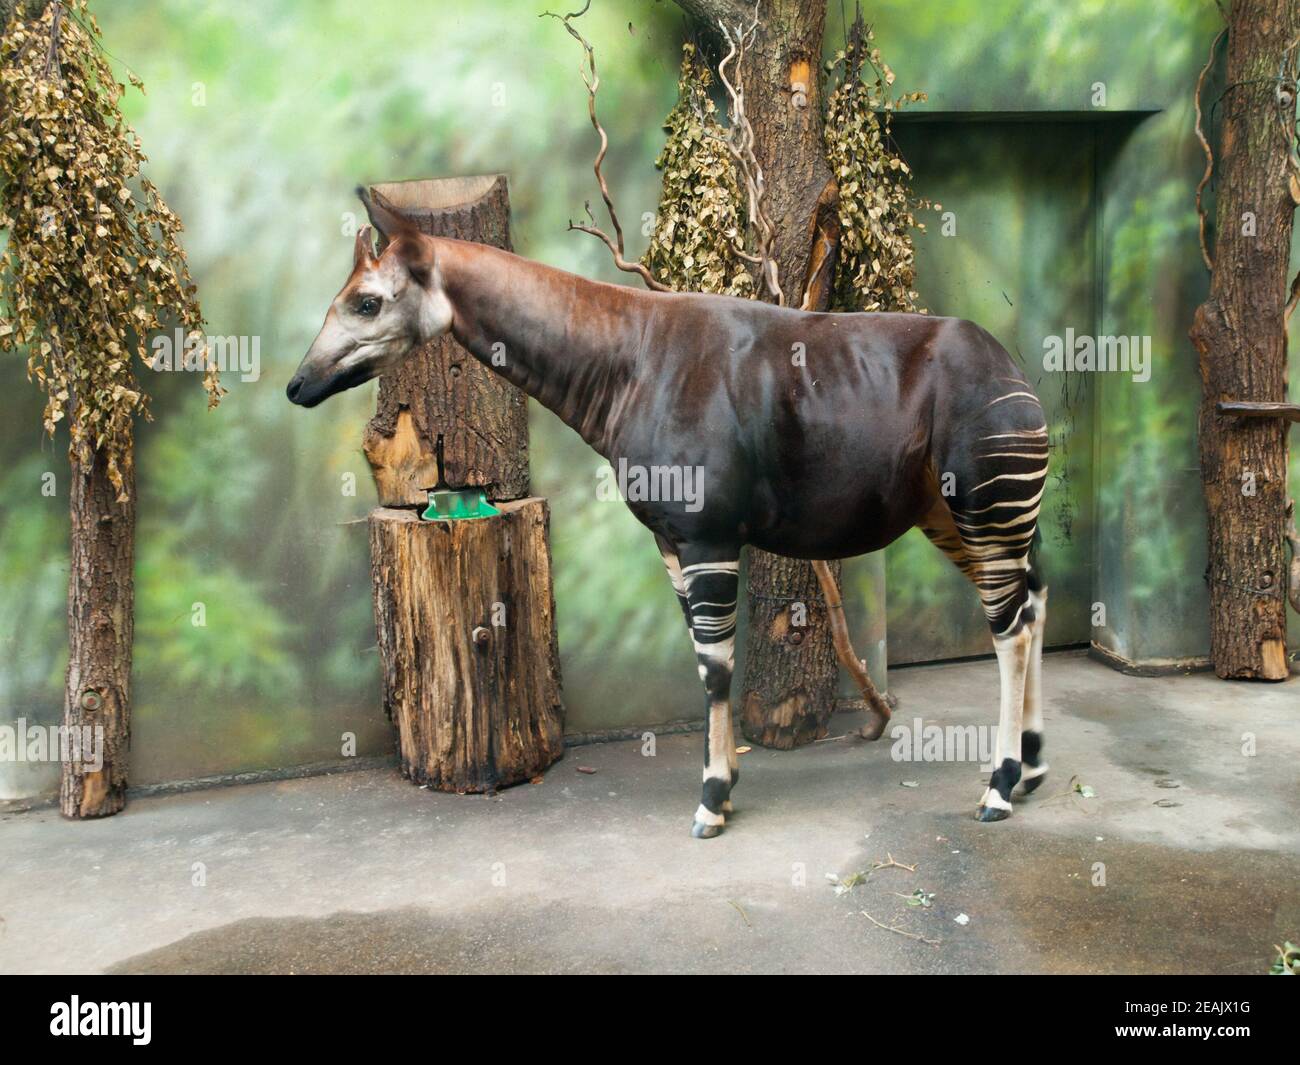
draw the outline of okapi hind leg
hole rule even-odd
[[[976,810],[976,819],[984,823],[1006,819],[1011,813],[1011,792],[1022,776],[1021,743],[1026,680],[1031,654],[1033,635],[1030,625],[1022,622],[1013,633],[993,637],[999,669],[1000,683],[999,722],[995,748],[994,767],[988,786]]]
[[[683,544],[678,555],[680,574],[689,609],[689,625],[707,701],[706,737],[701,801],[694,816],[692,836],[709,839],[720,832],[731,809],[730,794],[739,776],[731,715],[730,692],[733,671],[738,589],[739,549],[709,549]]]
[[[1022,761],[1021,788],[1025,794],[1031,793],[1041,785],[1049,768],[1042,755],[1043,741],[1042,658],[1046,619],[1047,589],[1031,567],[1028,576],[1029,599],[1034,612],[1034,619],[1031,624],[1032,640],[1025,687],[1023,725],[1021,741]]]
[[[1032,668],[1041,660],[1041,628],[1028,558],[1042,492],[1041,477],[1033,477],[1026,486],[1018,475],[1008,483],[988,479],[976,488],[1000,484],[1004,492],[975,498],[982,505],[960,510],[938,498],[920,525],[925,535],[951,559],[976,587],[992,633],[1000,677],[999,719],[993,773],[975,813],[981,822],[1002,821],[1011,814],[1011,793],[1022,777],[1022,734],[1031,670],[1035,679],[1034,702],[1041,709],[1040,672]],[[1041,744],[1041,719],[1030,744],[1036,765]]]

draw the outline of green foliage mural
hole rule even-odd
[[[375,386],[350,392],[309,413],[289,406],[282,391],[349,267],[357,182],[503,171],[510,174],[515,246],[523,255],[623,284],[600,243],[565,228],[597,194],[590,170],[595,147],[573,42],[535,0],[502,0],[454,8],[421,0],[192,3],[187,0],[115,0],[96,8],[118,80],[136,71],[149,91],[125,97],[126,117],[149,147],[151,176],[187,227],[182,237],[212,336],[245,338],[258,366],[221,377],[229,393],[212,416],[190,373],[148,377],[155,419],[136,435],[140,505],[133,781],[143,783],[339,758],[347,732],[364,755],[391,749],[379,697],[364,516],[374,499],[360,441]],[[916,290],[929,311],[974,316],[1023,358],[1052,407],[1054,441],[1070,441],[1070,493],[1053,483],[1047,536],[1077,583],[1052,594],[1061,643],[1093,638],[1131,659],[1204,653],[1203,532],[1194,442],[1198,379],[1186,327],[1204,289],[1192,197],[1201,164],[1192,131],[1191,88],[1219,19],[1213,4],[1190,0],[1065,5],[1056,0],[880,0],[864,12],[901,83],[929,94],[896,129],[919,192],[957,213],[957,237],[945,237],[937,214],[918,243]],[[665,722],[699,713],[694,657],[652,540],[620,503],[596,499],[598,457],[549,413],[532,408],[534,490],[552,499],[557,615],[571,730]],[[67,523],[65,444],[41,439],[42,400],[17,354],[0,360],[0,720],[56,721],[61,711]],[[674,105],[684,27],[677,8],[654,0],[595,0],[582,28],[600,55],[600,112],[612,142],[605,170],[628,231],[629,259],[645,252],[659,198],[663,121]],[[942,555],[909,537],[889,555],[890,645],[896,660],[988,650],[973,600]],[[1092,332],[1152,336],[1152,378],[1141,385],[1114,373],[1071,384],[1041,371],[1042,336],[1087,322]],[[54,774],[0,765],[0,798],[48,789]],[[850,606],[873,595],[875,578],[861,565],[845,568]],[[846,40],[838,6],[831,4],[827,60]],[[879,621],[856,613],[861,651],[881,638]],[[1107,607],[1106,625],[1094,630],[1083,616],[1096,598]]]

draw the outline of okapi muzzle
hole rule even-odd
[[[652,532],[681,605],[705,691],[707,726],[702,798],[692,824],[695,837],[714,837],[725,825],[738,775],[731,709],[740,553],[745,545],[813,562],[821,578],[826,562],[882,549],[916,526],[971,580],[989,623],[1000,674],[999,719],[993,773],[975,811],[981,822],[1009,817],[1014,789],[1031,793],[1044,779],[1041,667],[1048,592],[1031,559],[1048,467],[1048,434],[1041,405],[1014,360],[988,332],[968,321],[913,313],[822,314],[723,296],[652,292],[592,282],[488,246],[421,235],[402,219],[367,201],[370,219],[388,241],[382,256],[373,256],[368,231],[357,237],[352,274],[330,307],[323,329],[286,390],[291,401],[308,407],[387,370],[420,343],[447,330],[478,360],[554,412],[618,470],[689,471],[704,490],[687,498],[660,492],[623,496],[634,516]],[[859,662],[840,654],[868,696],[875,692]],[[823,579],[832,621],[840,609],[837,591]],[[881,728],[889,712],[876,693]]]
[[[445,298],[436,288],[437,277],[432,248],[414,233],[403,234],[390,242],[378,258],[371,248],[371,226],[363,226],[356,236],[352,274],[331,304],[320,332],[285,390],[290,402],[311,408],[334,394],[370,381],[403,360],[419,344],[447,330],[451,321]]]

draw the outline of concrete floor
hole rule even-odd
[[[688,835],[699,788],[700,734],[662,736],[652,758],[634,741],[573,748],[540,783],[481,798],[419,791],[386,769],[135,800],[124,814],[101,822],[69,823],[49,809],[0,817],[0,971],[6,972],[737,972],[1265,972],[1278,942],[1300,936],[1300,680],[1276,686],[1222,683],[1208,676],[1132,679],[1070,652],[1046,661],[1048,781],[1005,822],[981,826],[971,818],[984,777],[974,762],[894,762],[890,742],[829,741],[790,754],[755,750],[743,756],[736,814],[722,837],[703,842]],[[898,724],[993,724],[997,669],[986,661],[895,671]],[[889,856],[917,870],[885,869],[838,897],[825,874],[845,877]],[[934,895],[931,907],[909,906],[904,897],[919,888]],[[1073,776],[1096,792],[1085,799],[1069,788]],[[913,937],[878,928],[864,913]],[[1252,732],[1255,755],[1242,754]]]

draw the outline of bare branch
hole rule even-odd
[[[784,296],[779,283],[778,266],[774,254],[776,231],[764,205],[766,187],[762,169],[754,153],[755,135],[746,111],[744,89],[741,74],[746,53],[756,36],[758,25],[758,0],[756,0],[752,17],[747,25],[731,25],[719,19],[718,26],[729,50],[718,66],[719,79],[727,92],[729,103],[730,131],[726,143],[736,163],[745,186],[748,204],[749,222],[754,234],[759,272],[765,287],[778,305],[784,305]],[[734,82],[727,72],[728,66],[734,62],[736,71]],[[745,254],[747,261],[756,261]]]
[[[919,934],[910,932],[891,925],[884,924],[865,911],[859,912],[876,926],[906,938],[921,942],[928,945],[937,947],[941,945],[941,941],[929,939]]]
[[[1291,554],[1287,595],[1291,608],[1300,614],[1300,535],[1297,531],[1295,511],[1296,505],[1294,500],[1289,500],[1286,511],[1287,524],[1284,532]]]
[[[61,2],[55,2],[51,26],[49,47],[42,76],[48,81],[52,70],[57,72],[58,80],[62,82],[61,64],[59,58],[60,33],[64,9]]]
[[[552,12],[545,12],[538,17],[552,17],[562,22],[566,30],[582,46],[586,64],[582,77],[587,89],[589,118],[600,139],[600,145],[593,168],[607,212],[614,230],[612,238],[597,226],[588,204],[586,209],[592,225],[569,223],[569,229],[590,234],[603,241],[610,251],[618,270],[638,274],[649,288],[656,291],[671,291],[670,287],[658,281],[642,263],[628,261],[625,257],[623,232],[602,168],[609,144],[608,137],[597,117],[596,98],[600,83],[593,47],[570,21],[581,16],[591,7],[588,0],[581,10],[561,16]]]
[[[1214,58],[1219,44],[1227,32],[1226,25],[1213,40],[1206,63],[1202,69],[1197,81],[1194,93],[1195,113],[1195,132],[1206,157],[1206,168],[1197,186],[1195,200],[1198,219],[1200,249],[1206,268],[1212,271],[1213,263],[1206,244],[1206,218],[1202,203],[1203,192],[1211,180],[1214,164],[1214,154],[1203,130],[1201,99],[1204,82],[1214,62]]]

